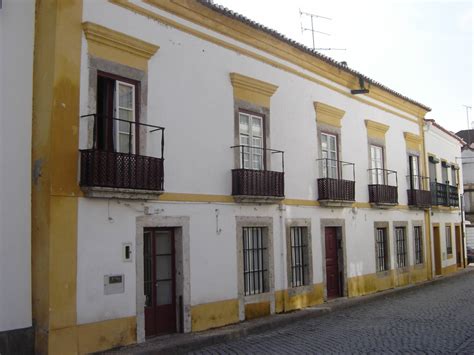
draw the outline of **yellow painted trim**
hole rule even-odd
[[[317,123],[321,124],[325,124],[339,128],[342,128],[341,121],[345,113],[345,111],[339,109],[329,105],[319,102],[314,102],[314,107],[316,114],[316,119]]]
[[[64,2],[59,0],[36,1],[33,79],[32,166],[36,167],[40,173],[32,182],[32,299],[33,321],[35,325],[35,353],[68,354],[77,352],[76,310],[77,244],[77,215],[78,197],[82,195],[78,183],[78,146],[80,79],[82,39],[82,0]]]
[[[369,96],[378,101],[401,111],[417,117],[417,119],[399,112],[393,110],[358,96],[352,95],[349,90],[344,90],[335,85],[326,82],[306,74],[304,72],[296,70],[289,66],[285,65],[253,52],[189,27],[130,2],[127,0],[109,0],[109,2],[133,12],[170,26],[207,41],[255,59],[323,86],[341,94],[353,100],[361,102],[415,123],[419,123],[427,112],[422,109],[377,88],[372,88]],[[295,64],[318,75],[325,76],[312,66],[310,67],[311,60],[318,60],[312,56],[309,60],[301,60],[304,56],[298,53],[292,58],[299,63],[296,63],[288,57],[281,58]],[[353,88],[358,85],[358,77],[357,80],[352,79],[353,83],[346,87]],[[390,96],[395,99],[395,102],[388,97]]]
[[[285,205],[294,206],[312,206],[317,207],[315,206],[320,206],[320,204],[318,201],[314,200],[294,199],[285,199],[281,202]]]
[[[85,36],[88,42],[88,50],[91,55],[132,67],[147,71],[148,61],[157,51],[160,47],[125,34],[105,27],[100,25],[89,22],[84,22],[82,26]]]
[[[388,130],[391,127],[389,126],[381,123],[366,119],[365,122],[366,127],[368,136],[372,138],[383,139],[385,138],[385,134]]]
[[[182,193],[166,192],[159,196],[159,201],[164,202],[170,202],[211,203],[237,203],[232,195],[224,195],[202,194]],[[294,199],[288,198],[281,201],[281,204],[291,206],[303,206],[316,207],[321,206],[318,200]],[[377,208],[366,202],[355,202],[349,207],[364,208]],[[407,205],[396,205],[390,209],[408,210],[411,208]]]
[[[232,84],[234,93],[234,98],[242,100],[261,106],[269,108],[270,106],[270,98],[275,92],[278,88],[278,86],[269,83],[236,73],[230,73],[230,80]]]
[[[404,132],[404,136],[406,144],[407,149],[415,151],[421,151],[422,137],[409,132]]]
[[[239,322],[239,303],[237,299],[228,300],[196,305],[191,307],[192,332],[205,330]]]
[[[167,192],[160,195],[159,200],[164,202],[168,201],[177,202],[215,202],[230,203],[234,203],[235,201],[233,196],[225,195],[200,194],[182,193],[177,193]]]
[[[434,211],[439,212],[458,212],[461,210],[457,207],[439,206],[433,206],[430,208]]]

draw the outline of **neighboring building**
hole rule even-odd
[[[445,272],[453,271],[465,264],[465,245],[459,196],[463,194],[463,170],[460,164],[460,154],[464,141],[453,133],[448,131],[433,120],[425,120],[425,145],[428,158],[428,167],[430,186],[432,197],[432,207],[431,216],[428,216],[433,234],[433,242],[435,275],[440,275]]]
[[[462,149],[463,180],[464,186],[464,206],[466,221],[466,245],[474,248],[474,146],[472,145],[474,142],[474,129],[464,130],[455,133],[466,142]]]
[[[0,286],[0,354],[32,352],[33,331],[32,324],[31,289],[31,148],[32,122],[32,84],[35,4],[33,0],[4,0],[0,5]]]
[[[122,0],[73,0],[66,4],[57,0],[43,0],[36,5],[35,44],[33,78],[32,183],[32,294],[37,353],[88,353],[146,340],[147,336],[168,332],[199,331],[275,313],[286,312],[345,296],[352,297],[419,282],[457,270],[458,234],[461,221],[457,183],[462,185],[455,160],[460,153],[459,141],[432,121],[423,121],[430,108],[393,91],[350,68],[291,41],[273,31],[206,1]],[[447,162],[428,169],[428,154],[433,162]],[[429,176],[437,190],[430,190]]]

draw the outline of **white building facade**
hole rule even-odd
[[[354,297],[428,280],[435,275],[457,271],[457,235],[461,220],[459,213],[459,190],[449,189],[462,181],[445,179],[446,202],[438,192],[433,209],[428,156],[444,161],[458,175],[459,142],[435,125],[423,121],[429,108],[397,93],[343,65],[293,43],[278,34],[205,1],[180,1],[76,0],[63,7],[58,0],[40,2],[36,9],[33,83],[32,202],[32,228],[33,311],[37,353],[88,353],[143,341],[157,334],[198,331],[315,305],[339,297]],[[437,184],[446,173],[435,164]]]

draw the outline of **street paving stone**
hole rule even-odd
[[[298,353],[339,354],[410,354],[414,353],[431,354],[474,354],[474,273],[470,272],[464,275],[447,279],[424,287],[414,288],[408,292],[392,295],[348,308],[338,310],[323,316],[302,320],[281,328],[249,336],[221,344],[210,346],[190,353],[198,355],[216,354],[294,354]]]

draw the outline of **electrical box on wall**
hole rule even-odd
[[[105,275],[104,278],[104,294],[107,295],[124,293],[124,275],[122,274],[117,274],[113,275]]]
[[[125,262],[131,262],[133,261],[132,254],[132,242],[122,243],[122,260]]]

